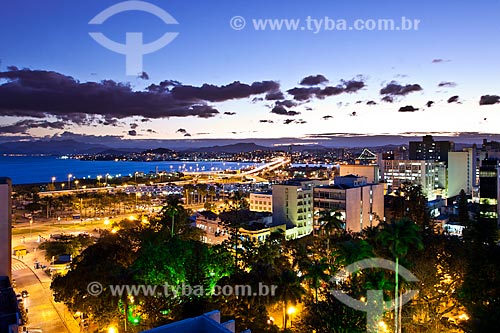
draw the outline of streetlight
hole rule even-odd
[[[56,178],[54,175],[51,179],[52,183],[52,189],[55,190],[55,186],[54,183],[56,179]]]
[[[295,314],[296,310],[296,308],[292,306],[290,306],[287,310],[287,315],[289,316],[290,320],[290,326],[291,328],[293,324],[292,319],[293,314]],[[286,327],[286,320],[285,322],[285,329]]]
[[[102,176],[100,175],[97,176],[98,183],[98,187],[100,187],[101,184],[100,183],[101,178],[102,180]]]
[[[68,174],[68,190],[72,189],[71,188],[70,181],[73,176],[72,174]]]
[[[30,240],[32,236],[32,230],[33,218],[30,218],[30,223],[29,221],[30,225]]]
[[[75,180],[75,186],[78,191],[78,188],[79,180]]]
[[[136,212],[138,209],[138,198],[142,197],[141,196],[141,193],[140,192],[136,192]]]

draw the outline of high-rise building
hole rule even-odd
[[[383,179],[387,184],[390,190],[395,190],[401,187],[402,184],[409,183],[416,185],[421,185],[423,193],[429,201],[434,200],[438,196],[446,197],[446,166],[444,162],[437,162],[430,160],[426,161],[420,160],[383,160],[381,166]]]
[[[307,235],[311,233],[313,229],[313,188],[317,182],[307,179],[292,179],[280,184],[274,184],[272,190],[272,199],[273,225],[277,225],[286,224],[287,229],[286,234],[287,239],[299,238]]]
[[[12,187],[10,178],[2,178],[0,180],[0,276],[6,276],[11,280],[11,271],[12,257],[11,253],[12,249],[12,203],[11,199]]]
[[[499,219],[500,213],[500,205],[498,204],[500,192],[500,184],[499,161],[495,159],[482,160],[479,173],[480,185],[480,201],[483,211],[483,217],[488,218],[495,219],[498,225],[500,221]]]
[[[460,152],[448,152],[448,167],[447,182],[448,192],[447,190],[448,197],[453,197],[458,195],[463,188],[466,194],[471,195],[476,185],[476,156],[474,148],[468,148]]]
[[[494,141],[489,141],[486,139],[484,139],[482,145],[480,149],[478,149],[478,157],[479,161],[482,161],[486,159],[499,159],[500,161],[500,142]]]
[[[13,332],[20,332],[21,316],[19,309],[18,304],[14,290],[12,287],[10,280],[7,276],[0,276],[0,332],[12,333]]]
[[[378,225],[378,219],[384,219],[384,184],[369,184],[366,177],[360,177],[352,175],[335,177],[333,185],[314,187],[314,211],[329,210],[334,210],[340,212],[343,218],[345,225],[345,229],[354,232],[359,232],[364,228]]]
[[[454,143],[451,141],[435,141],[431,135],[427,135],[423,137],[422,141],[409,141],[409,160],[432,160],[438,162],[448,162],[448,152],[453,151],[454,149]]]

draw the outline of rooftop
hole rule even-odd
[[[235,333],[235,324],[234,320],[229,321],[224,323],[220,323],[220,312],[216,310],[197,317],[186,319],[145,331],[143,333]],[[250,333],[249,329],[247,331],[241,333]]]

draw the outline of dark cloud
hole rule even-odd
[[[261,123],[274,123],[274,121],[270,120],[264,120],[262,119],[258,121]]]
[[[377,105],[377,103],[375,101],[371,100],[369,102],[368,100],[366,104],[369,105]]]
[[[0,126],[0,133],[4,134],[8,133],[17,134],[25,134],[31,129],[35,128],[58,129],[65,129],[66,123],[61,121],[57,121],[53,122],[42,120],[34,120],[26,119],[13,123],[15,124]]]
[[[431,106],[432,108],[432,105],[436,102],[432,101],[428,101],[426,104],[426,106],[430,108]]]
[[[283,101],[278,101],[274,104],[277,106],[283,106],[289,108],[290,108],[294,107],[298,105],[298,103],[292,100],[281,100]]]
[[[343,81],[343,85],[345,86],[344,92],[349,93],[354,93],[361,89],[365,87],[365,85],[364,81],[360,80],[352,80],[348,81]]]
[[[236,112],[226,112],[228,111],[224,112],[224,115],[236,115]]]
[[[263,98],[261,97],[254,97],[251,101],[252,103],[256,103],[260,101],[263,101]]]
[[[500,96],[496,95],[485,95],[481,96],[479,103],[481,105],[491,105],[500,103]]]
[[[355,111],[354,111],[349,115],[352,116],[357,116],[357,112]]]
[[[438,87],[448,87],[452,88],[457,86],[458,85],[454,82],[443,82],[445,81],[438,83]]]
[[[157,133],[155,130],[151,129],[147,129],[146,132],[151,133]]]
[[[147,118],[143,118],[139,121],[144,122],[151,122],[151,120]]]
[[[164,80],[157,85],[157,84],[152,84],[145,89],[148,91],[154,93],[160,93],[169,92],[171,87],[179,86],[182,85],[181,82],[174,80]]]
[[[305,101],[310,99],[315,96],[315,95],[321,91],[321,88],[315,87],[310,87],[306,88],[300,87],[297,87],[287,90],[287,93],[293,96],[294,99],[298,101]]]
[[[394,99],[390,96],[384,96],[381,100],[381,101],[389,103],[393,103]]]
[[[191,134],[187,133],[186,134],[185,132],[184,137],[191,137]]]
[[[294,122],[294,119],[287,119],[283,121],[283,125],[284,123],[286,125]]]
[[[255,82],[250,85],[236,81],[224,86],[219,86],[208,84],[204,84],[200,87],[184,85],[178,85],[172,88],[171,92],[173,97],[178,100],[197,102],[199,101],[218,102],[249,97],[255,95],[272,92],[279,90],[279,83],[272,81]]]
[[[266,94],[265,99],[268,100],[277,100],[284,99],[285,97],[282,91],[273,91],[275,92],[270,92]]]
[[[311,107],[305,107],[305,110],[307,111],[311,111],[314,109]]]
[[[82,83],[69,76],[50,71],[11,68],[9,71],[0,72],[0,116],[11,116],[41,118],[53,116],[58,119],[81,125],[88,125],[100,119],[104,119],[109,123],[113,120],[136,116],[151,119],[194,116],[202,118],[214,117],[219,111],[207,103],[250,97],[255,94],[273,92],[279,90],[279,83],[272,81],[255,82],[249,85],[238,82],[234,82],[225,86],[218,86],[206,84],[199,87],[181,85],[178,81],[164,81],[157,85],[151,85],[144,91],[133,91],[130,85],[109,80]]]
[[[135,130],[131,130],[127,132],[129,133],[128,134],[131,136],[137,136],[137,131]]]
[[[354,103],[356,104],[360,104],[364,101],[359,100]]]
[[[144,70],[138,77],[139,79],[148,80],[149,80],[149,76]]]
[[[275,114],[282,115],[293,116],[298,115],[301,113],[297,111],[291,111],[293,110],[288,111],[284,106],[280,105],[276,105],[270,112]]]
[[[434,59],[433,58],[432,63],[439,63],[450,62],[450,60],[438,58],[439,59]]]
[[[326,120],[333,118],[334,117],[330,115],[327,115],[322,117],[325,121]]]
[[[459,101],[459,97],[460,96],[456,95],[451,97],[447,100],[447,103],[458,103]]]
[[[315,87],[297,87],[287,90],[287,94],[288,93],[293,96],[295,100],[300,101],[305,101],[309,100],[314,97],[321,99],[332,96],[338,95],[344,93],[354,93],[365,87],[365,83],[361,79],[357,80],[353,79],[354,80],[346,81],[342,80],[340,85],[334,86],[328,86],[323,88]]]
[[[418,84],[416,84],[402,85],[394,81],[392,81],[379,91],[381,95],[396,96],[404,96],[408,94],[413,92],[422,91],[422,87]]]
[[[309,86],[313,86],[328,82],[328,79],[324,76],[320,74],[316,75],[311,75],[306,77],[301,80],[300,85]]]
[[[407,106],[402,107],[397,111],[402,112],[414,112],[419,110],[419,108],[415,108],[412,106],[409,105]]]
[[[178,133],[186,133],[187,132],[184,128],[180,128],[175,132]]]
[[[131,123],[130,126],[131,129],[136,129],[139,125],[136,123]]]
[[[295,123],[298,124],[304,124],[308,122],[302,119],[298,119],[300,120],[296,120]]]
[[[345,92],[345,87],[339,86],[334,86],[336,87],[330,86],[323,88],[316,93],[316,97],[320,99],[324,99],[326,97],[338,95],[344,92]]]

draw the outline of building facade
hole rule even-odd
[[[438,162],[448,162],[448,152],[453,151],[454,149],[454,143],[451,141],[435,141],[431,135],[427,135],[423,137],[422,141],[409,141],[409,160],[430,160]]]
[[[500,217],[500,205],[498,204],[500,192],[500,180],[499,167],[500,169],[499,161],[495,159],[482,160],[479,174],[480,184],[480,201],[483,211],[483,217],[488,218],[495,219],[498,226],[500,222],[499,215]]]
[[[272,212],[272,192],[264,192],[262,193],[250,193],[249,200],[250,206],[250,210],[252,211],[263,212]]]
[[[10,178],[0,178],[0,276],[6,276],[10,281],[11,277],[12,253],[12,203],[11,199],[12,191],[12,184]]]
[[[341,164],[339,167],[340,176],[353,175],[367,178],[367,182],[372,184],[380,182],[380,169],[378,165],[351,165],[353,164],[347,165]]]
[[[314,193],[314,208],[315,212],[323,210],[335,210],[341,213],[344,221],[346,230],[354,232],[359,232],[367,227],[373,227],[379,224],[379,219],[384,219],[384,184],[367,183],[366,177],[359,177],[352,175],[345,176],[335,177],[334,184],[332,185],[315,187],[313,191]]]
[[[410,183],[421,186],[423,193],[429,201],[436,199],[438,196],[447,197],[446,188],[446,178],[447,170],[444,162],[437,162],[430,160],[426,161],[420,160],[382,160],[382,171],[383,179],[387,184],[389,190],[395,190],[401,187],[402,184],[406,183]]]
[[[458,195],[462,189],[469,195],[472,195],[473,191],[476,186],[476,160],[475,151],[473,148],[469,148],[461,152],[448,152],[447,192],[449,197],[453,197]]]
[[[311,233],[313,229],[313,188],[316,184],[315,182],[307,179],[293,179],[281,184],[274,184],[272,190],[272,199],[273,225],[279,225],[286,224],[287,229],[286,234],[287,239],[299,238],[307,235]]]

